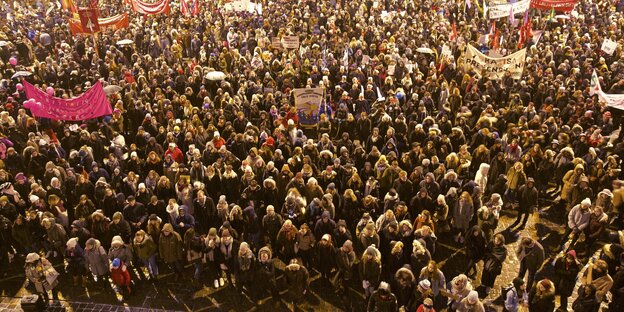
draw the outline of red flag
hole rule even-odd
[[[457,38],[457,33],[456,24],[455,21],[452,25],[452,33],[449,39],[452,41],[455,41]]]
[[[79,15],[82,28],[86,33],[90,33],[92,34],[96,33],[100,31],[100,26],[99,26],[97,10],[92,8],[81,8],[79,11]]]
[[[180,0],[180,11],[182,15],[187,16],[191,13],[190,12],[188,6],[186,2],[186,0]]]
[[[101,30],[116,30],[128,27],[129,23],[127,12],[122,14],[106,18],[99,18],[98,23]],[[81,33],[89,33],[89,30],[83,29],[80,19],[68,19],[69,24],[71,32],[75,35]]]
[[[71,11],[72,13],[76,13],[77,11],[76,7],[73,1],[74,0],[61,0],[61,5],[63,10]]]
[[[492,46],[493,49],[497,49],[499,45],[499,41],[500,31],[498,30],[496,30],[495,34],[493,39]]]
[[[192,15],[197,16],[198,16],[200,12],[199,11],[199,7],[200,5],[198,0],[194,0],[193,9]]]

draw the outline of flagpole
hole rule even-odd
[[[100,58],[99,51],[97,44],[96,35],[97,37],[97,32],[92,34],[92,38],[95,52],[98,57],[98,59]]]

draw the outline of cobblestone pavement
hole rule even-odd
[[[137,291],[126,302],[121,302],[108,283],[98,284],[90,282],[86,288],[70,286],[67,278],[62,276],[59,288],[61,301],[55,301],[47,311],[207,311],[289,311],[293,308],[282,301],[277,305],[268,298],[262,300],[260,306],[255,306],[248,297],[239,295],[231,285],[216,289],[205,285],[201,286],[193,285],[189,282],[175,282],[171,276],[166,276],[154,284],[148,281],[138,281]],[[299,310],[308,311],[345,311],[349,305],[352,311],[365,311],[366,302],[356,282],[345,296],[336,295],[326,282],[320,279],[318,274],[311,269],[311,288]],[[526,227],[520,234],[537,238],[547,249],[547,256],[554,254],[560,249],[559,242],[565,228],[554,223],[546,214],[535,214],[529,221]],[[24,275],[13,268],[9,273],[10,277],[0,280],[1,299],[0,304],[0,311],[20,311],[19,298],[31,292],[30,288],[24,287]],[[440,237],[435,257],[442,260],[442,269],[448,278],[464,271],[467,264],[466,258],[451,237]],[[496,281],[495,286],[483,301],[493,311],[500,311],[501,307],[490,303],[499,296],[501,287],[509,285],[518,272],[519,263],[515,255],[515,248],[519,242],[508,242],[508,257],[503,267],[503,272]],[[497,232],[506,229],[515,219],[515,212],[504,212],[498,225]],[[472,282],[475,288],[479,286],[482,266],[482,262],[477,265],[478,269],[477,279]],[[579,260],[585,263],[588,257],[585,250],[578,249]],[[186,272],[188,277],[193,273],[189,267]],[[283,264],[278,261],[278,269],[283,268]],[[573,302],[574,298],[568,301]]]

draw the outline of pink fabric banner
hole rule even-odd
[[[31,113],[35,116],[57,120],[86,120],[112,114],[111,106],[100,82],[99,81],[91,88],[80,96],[72,99],[64,99],[52,96],[41,90],[24,80],[22,82],[27,98],[33,99],[41,105],[29,104],[26,108],[30,109]]]
[[[141,14],[146,14],[146,15],[163,13],[168,14],[170,11],[169,0],[162,0],[152,3],[147,2],[143,2],[139,0],[131,0],[131,5],[134,11]]]

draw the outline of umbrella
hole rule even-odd
[[[118,92],[122,90],[122,87],[121,87],[117,85],[110,85],[103,88],[104,92],[106,95],[110,95]]]
[[[416,52],[430,54],[434,54],[434,51],[432,49],[424,47],[421,47],[416,49]]]
[[[115,44],[120,45],[129,45],[133,43],[134,43],[133,40],[128,39],[124,39],[119,41]]]
[[[566,15],[557,15],[553,17],[556,19],[570,19],[570,17]]]
[[[10,78],[13,79],[21,77],[26,77],[32,75],[32,73],[28,71],[18,71]]]
[[[226,76],[225,73],[224,73],[220,71],[214,71],[206,74],[206,78],[209,80],[214,81],[224,80]]]
[[[10,42],[4,41],[0,41],[0,47],[2,47],[6,46],[10,44]]]

